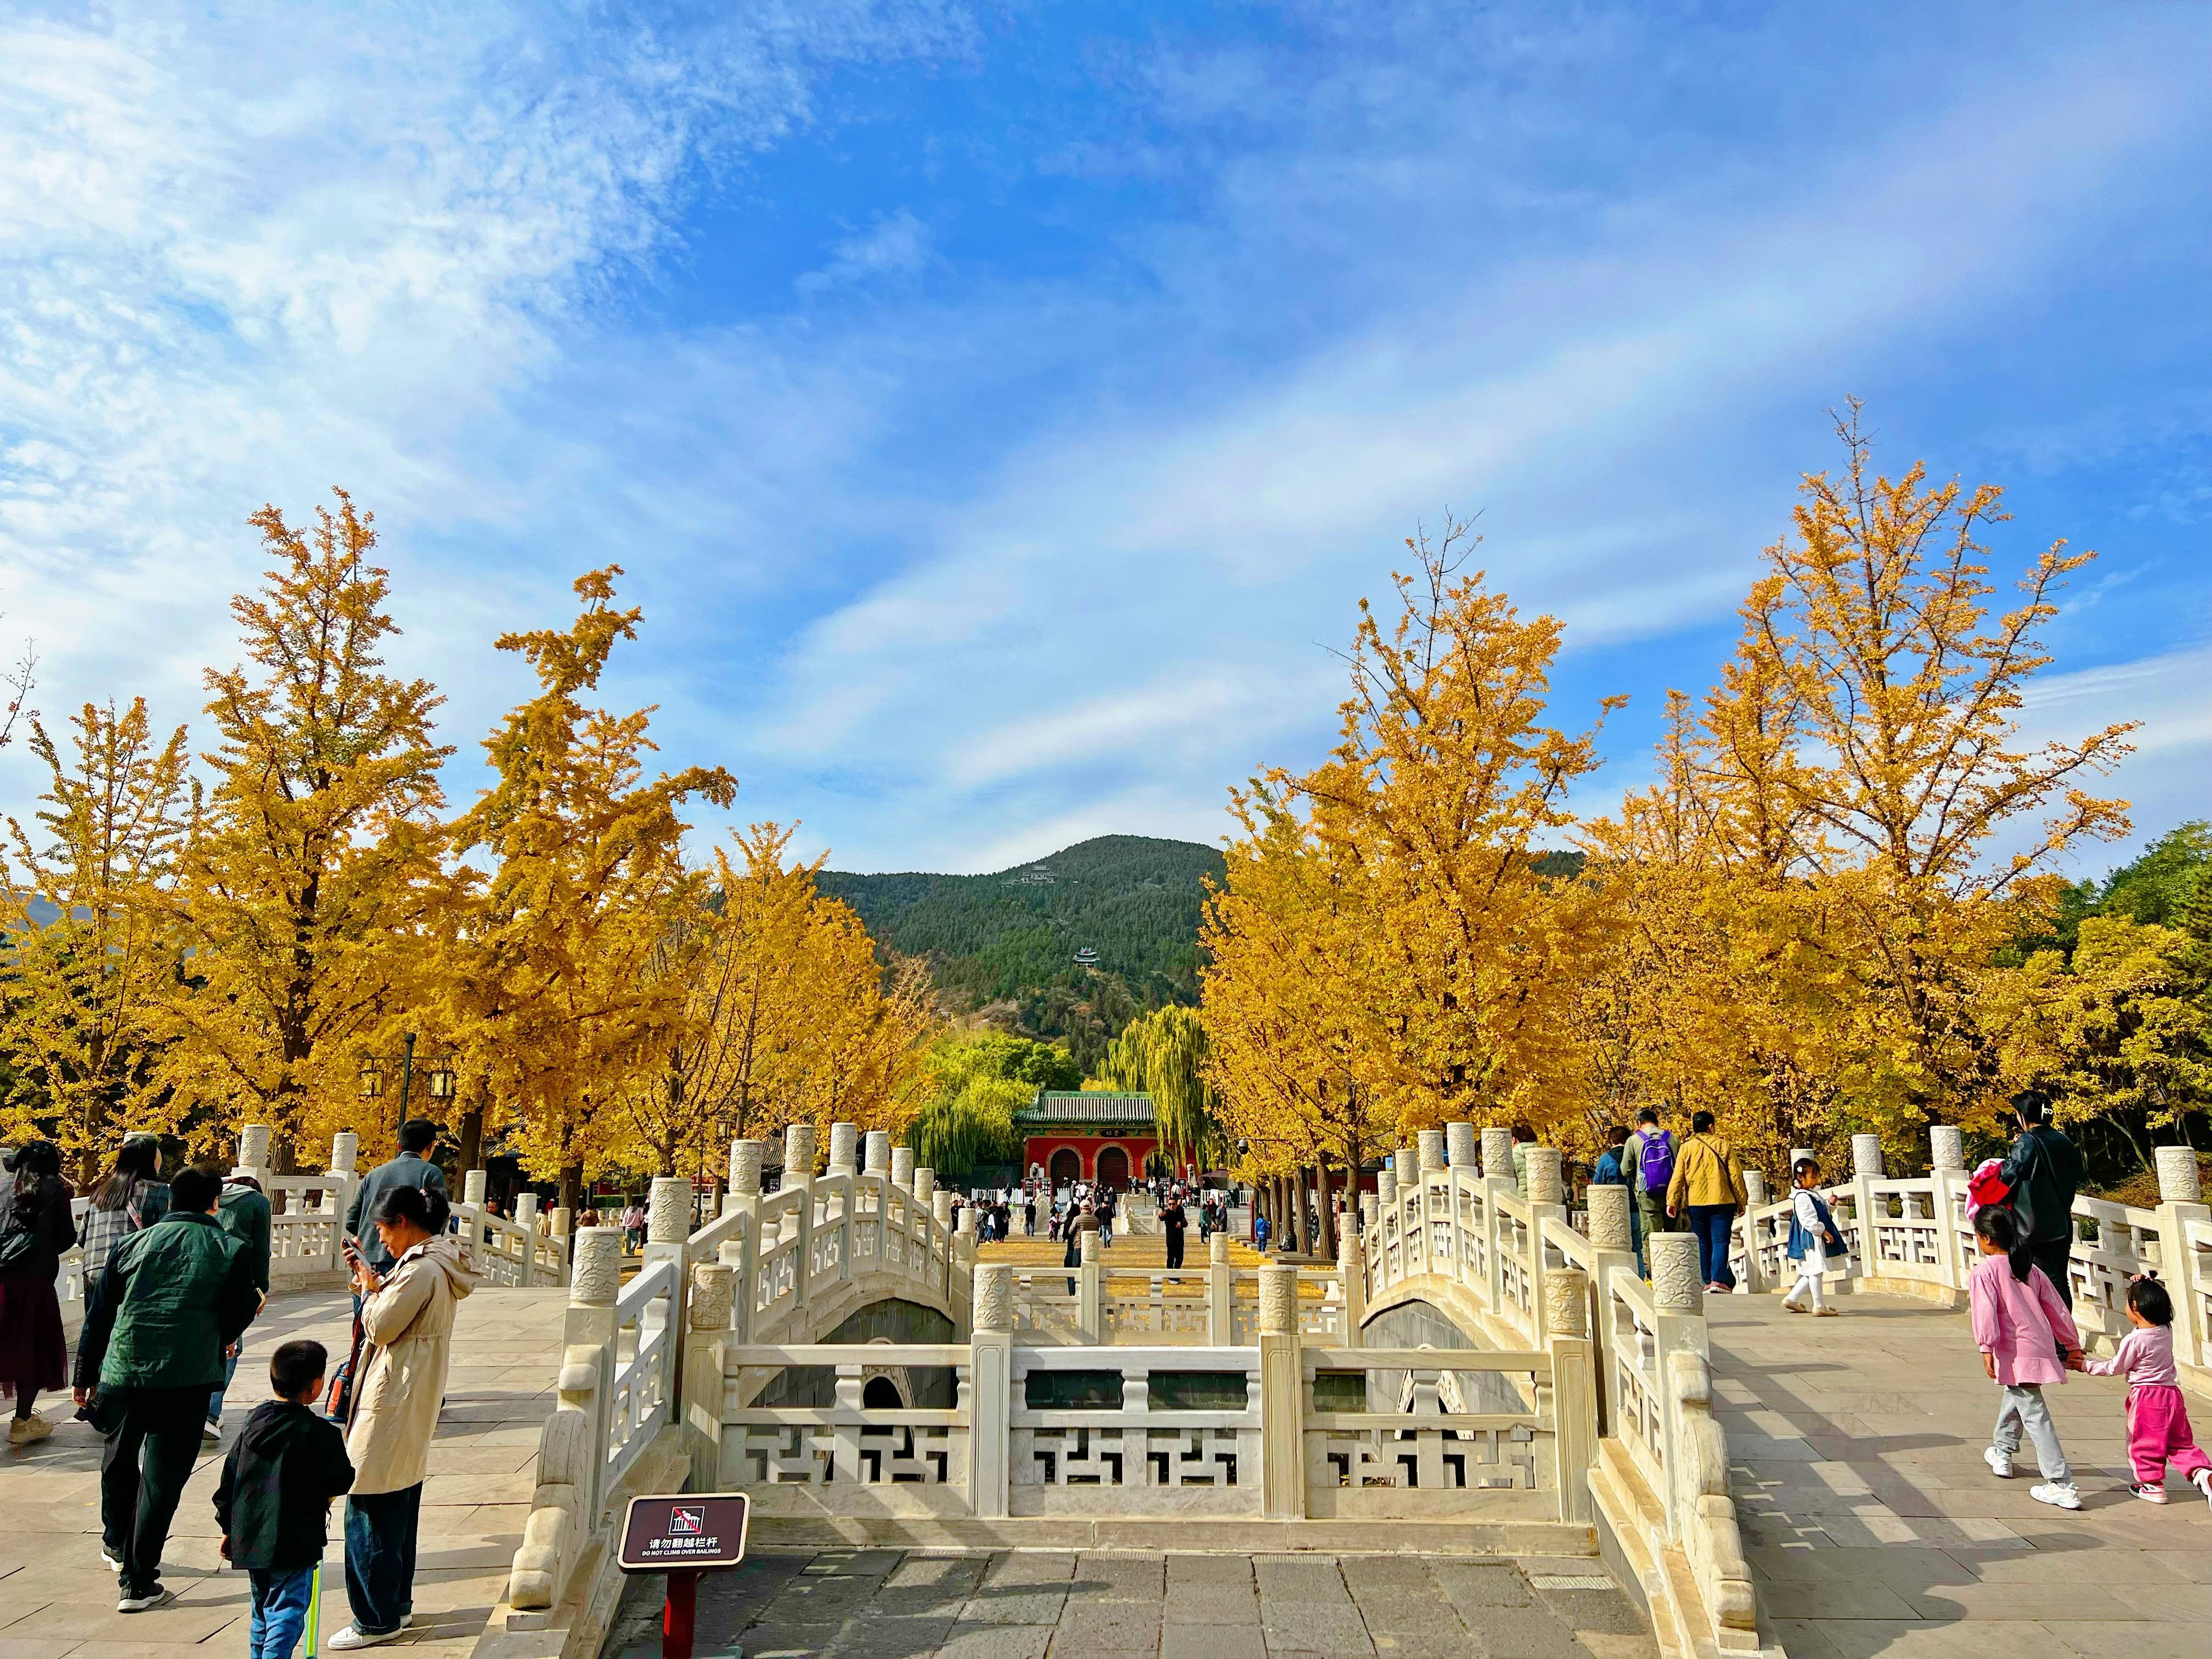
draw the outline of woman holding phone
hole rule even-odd
[[[380,1239],[394,1261],[381,1274],[349,1248],[365,1340],[347,1426],[347,1454],[357,1472],[346,1515],[346,1581],[354,1623],[327,1639],[332,1651],[368,1647],[398,1637],[410,1620],[421,1494],[447,1380],[456,1304],[473,1290],[480,1276],[465,1257],[460,1239],[445,1231],[449,1207],[442,1192],[403,1186],[386,1194],[374,1218]]]

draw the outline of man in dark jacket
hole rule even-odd
[[[398,1133],[399,1156],[374,1169],[363,1180],[346,1214],[345,1234],[359,1241],[363,1258],[379,1274],[389,1274],[394,1263],[373,1224],[386,1195],[396,1187],[433,1188],[442,1195],[447,1192],[444,1175],[428,1158],[438,1140],[438,1126],[426,1120],[414,1119],[403,1123]]]
[[[106,1437],[101,1474],[102,1559],[119,1574],[118,1612],[143,1612],[174,1598],[160,1583],[161,1556],[179,1496],[197,1456],[208,1397],[224,1376],[224,1351],[239,1339],[257,1310],[260,1298],[246,1252],[214,1219],[219,1181],[204,1170],[188,1167],[172,1183],[173,1209],[158,1222],[129,1237],[112,1252],[102,1275],[100,1296],[81,1340],[99,1364],[94,1420]]]
[[[2039,1091],[2027,1090],[2011,1097],[2022,1132],[2002,1166],[2001,1177],[2011,1189],[2009,1203],[2025,1229],[2030,1255],[2069,1308],[2074,1299],[2068,1263],[2073,1236],[2071,1207],[2083,1174],[2081,1156],[2070,1140],[2052,1125],[2050,1098]]]
[[[245,1247],[263,1304],[266,1302],[270,1283],[271,1209],[269,1201],[248,1169],[234,1169],[221,1192],[216,1212],[217,1224]],[[223,1384],[210,1395],[204,1438],[218,1440],[224,1397],[238,1364],[235,1346],[227,1353]]]
[[[247,1572],[252,1589],[249,1659],[288,1659],[302,1629],[311,1604],[313,1571],[327,1545],[327,1518],[331,1503],[351,1486],[355,1474],[340,1428],[314,1409],[325,1380],[328,1354],[320,1343],[297,1339],[280,1345],[270,1359],[270,1382],[276,1398],[257,1407],[227,1458],[214,1499],[226,1559]]]

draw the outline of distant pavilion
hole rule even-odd
[[[1083,1181],[1124,1189],[1142,1176],[1159,1145],[1153,1103],[1148,1092],[1040,1091],[1035,1101],[1014,1113],[1014,1126],[1024,1141],[1021,1168],[1026,1178],[1042,1171],[1054,1189]]]

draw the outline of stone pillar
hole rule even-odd
[[[1873,1133],[1855,1133],[1850,1137],[1854,1178],[1876,1181],[1884,1177],[1882,1151],[1880,1135]]]
[[[1978,1260],[1978,1249],[1961,1236],[1966,1179],[1960,1130],[1953,1126],[1937,1125],[1930,1127],[1930,1215],[1936,1224],[1936,1248],[1944,1285],[1960,1297],[1965,1296],[1972,1270]]]
[[[932,1207],[936,1189],[936,1177],[934,1169],[927,1166],[915,1169],[913,1173],[913,1191],[916,1200],[925,1207]]]
[[[525,1287],[535,1285],[538,1276],[538,1240],[536,1226],[539,1201],[537,1193],[526,1188],[517,1194],[514,1223],[521,1229],[520,1282]]]
[[[1453,1168],[1477,1169],[1479,1165],[1479,1140],[1475,1126],[1470,1121],[1457,1121],[1447,1124],[1445,1130],[1448,1165]]]
[[[810,1286],[812,1267],[812,1238],[816,1224],[812,1185],[815,1177],[816,1132],[811,1123],[793,1123],[785,1129],[781,1190],[798,1192],[800,1195],[782,1224],[787,1232],[795,1224],[797,1237],[793,1303],[794,1308],[805,1309],[811,1299]],[[806,1323],[802,1318],[795,1328],[804,1330]]]
[[[1389,1208],[1395,1214],[1397,1193],[1397,1182],[1395,1170],[1386,1166],[1377,1173],[1377,1190],[1378,1207]]]
[[[890,1148],[889,1158],[890,1177],[893,1185],[910,1191],[914,1185],[915,1171],[915,1154],[911,1147],[902,1145]]]
[[[1641,1282],[1635,1255],[1631,1189],[1620,1186],[1593,1186],[1587,1190],[1589,1236],[1593,1249],[1593,1291],[1597,1318],[1594,1335],[1595,1353],[1594,1362],[1601,1376],[1607,1376],[1615,1334],[1611,1307],[1612,1287],[1617,1276]],[[1601,1408],[1609,1413],[1610,1407],[1600,1389]]]
[[[238,1163],[240,1167],[258,1170],[267,1169],[270,1165],[271,1132],[269,1125],[250,1124],[242,1128],[239,1138]]]
[[[730,1266],[702,1261],[694,1265],[678,1408],[673,1415],[681,1425],[690,1464],[690,1490],[708,1492],[721,1490],[720,1476],[726,1345],[733,1340],[732,1326],[739,1276]]]
[[[1743,1172],[1749,1204],[1753,1206],[1764,1206],[1771,1201],[1765,1175],[1763,1170],[1754,1168],[1747,1168]]]
[[[1015,1320],[1015,1288],[1012,1266],[1006,1263],[980,1263],[973,1273],[970,1352],[970,1504],[978,1518],[1000,1518],[1008,1515],[1011,1459],[1012,1352]]]
[[[1377,1225],[1380,1206],[1379,1194],[1362,1193],[1358,1195],[1363,1232],[1372,1230]]]
[[[834,1121],[831,1126],[827,1172],[833,1176],[842,1175],[849,1176],[856,1173],[856,1164],[859,1147],[859,1132],[857,1125],[851,1122]]]
[[[1216,1232],[1209,1237],[1206,1285],[1209,1346],[1236,1346],[1234,1326],[1234,1269],[1231,1259],[1230,1239],[1225,1232]]]
[[[564,1358],[557,1381],[560,1406],[585,1413],[589,1456],[588,1489],[580,1494],[586,1527],[601,1511],[611,1423],[611,1388],[616,1360],[616,1304],[619,1294],[623,1255],[621,1228],[588,1227],[577,1232],[568,1303],[564,1317]]]
[[[550,1213],[549,1234],[553,1237],[573,1243],[574,1230],[574,1210],[563,1206],[556,1206]]]
[[[933,1217],[939,1227],[949,1230],[952,1224],[952,1194],[947,1189],[939,1188],[933,1191],[931,1198]]]
[[[740,1213],[746,1217],[735,1237],[726,1239],[718,1250],[718,1258],[737,1272],[732,1319],[733,1340],[740,1343],[750,1340],[754,1293],[766,1229],[762,1216],[763,1175],[767,1143],[757,1138],[733,1139],[729,1153],[728,1185],[721,1204],[724,1218]]]
[[[1704,1360],[1708,1354],[1704,1306],[1705,1292],[1700,1273],[1697,1238],[1690,1233],[1666,1232],[1647,1236],[1644,1245],[1651,1271],[1651,1298],[1654,1312],[1656,1381],[1659,1390],[1665,1444],[1671,1449],[1686,1449],[1690,1445],[1683,1407],[1677,1398],[1672,1377],[1672,1357],[1678,1352],[1693,1352]],[[1680,1494],[1671,1480],[1660,1495],[1666,1508],[1668,1535],[1680,1535]]]
[[[1342,1231],[1338,1237],[1337,1271],[1340,1282],[1344,1327],[1340,1334],[1339,1345],[1351,1349],[1361,1346],[1365,1304],[1365,1264],[1361,1243],[1348,1228]]]
[[[672,1265],[674,1291],[666,1300],[649,1304],[641,1317],[641,1331],[666,1326],[668,1334],[664,1386],[672,1390],[680,1387],[679,1367],[687,1322],[687,1249],[693,1194],[691,1181],[679,1176],[657,1176],[652,1181],[648,1196],[647,1238],[642,1255],[642,1267],[648,1271],[665,1261]]]
[[[1261,1382],[1262,1478],[1262,1519],[1295,1520],[1304,1518],[1303,1399],[1304,1382],[1297,1315],[1297,1273],[1294,1267],[1269,1266],[1260,1270],[1258,1346]]]
[[[1545,1234],[1547,1224],[1565,1225],[1566,1219],[1565,1198],[1561,1152],[1558,1148],[1533,1144],[1524,1148],[1530,1212],[1528,1270],[1530,1280],[1531,1323],[1537,1328],[1534,1334],[1540,1340],[1548,1274],[1552,1271]]]
[[[1486,1180],[1503,1180],[1510,1184],[1514,1182],[1512,1156],[1513,1141],[1510,1129],[1488,1126],[1480,1131],[1481,1165]]]
[[[2160,1192],[2158,1214],[2163,1277],[2174,1303],[2174,1350],[2177,1361],[2198,1368],[2195,1382],[2203,1382],[2212,1368],[2212,1328],[2208,1328],[2203,1298],[2197,1288],[2187,1229],[2193,1224],[2201,1228],[2212,1223],[2212,1210],[2204,1202],[2197,1155],[2188,1146],[2155,1147],[2154,1153]]]
[[[1487,1126],[1480,1131],[1483,1212],[1481,1224],[1486,1263],[1482,1285],[1474,1287],[1494,1316],[1502,1316],[1504,1301],[1503,1264],[1510,1229],[1497,1200],[1501,1194],[1518,1194],[1512,1164],[1513,1143],[1510,1129]]]
[[[1589,1321],[1590,1289],[1589,1276],[1577,1268],[1562,1267],[1547,1273],[1541,1304],[1546,1346],[1553,1358],[1551,1411],[1555,1425],[1554,1445],[1563,1521],[1587,1525],[1595,1516],[1588,1474],[1595,1459],[1599,1428],[1596,1380]]]
[[[1853,1168],[1851,1185],[1853,1205],[1859,1235],[1857,1257],[1860,1274],[1870,1277],[1882,1273],[1882,1257],[1878,1240],[1878,1222],[1886,1216],[1887,1204],[1874,1190],[1875,1183],[1884,1177],[1881,1139],[1877,1133],[1855,1133],[1850,1138]]]
[[[463,1204],[482,1209],[486,1200],[488,1180],[488,1172],[481,1168],[465,1172]]]
[[[794,1123],[786,1127],[782,1183],[787,1188],[797,1182],[810,1182],[815,1176],[817,1158],[816,1132],[811,1123]]]
[[[891,1142],[888,1132],[881,1130],[869,1130],[865,1138],[866,1157],[866,1173],[880,1176],[889,1175]]]
[[[1930,1141],[1931,1170],[1963,1170],[1964,1167],[1962,1134],[1955,1126],[1938,1125],[1931,1127],[1929,1133]]]
[[[1080,1232],[1077,1319],[1079,1342],[1098,1346],[1111,1341],[1104,1304],[1104,1274],[1100,1234],[1093,1230]]]
[[[1418,1163],[1420,1172],[1424,1175],[1442,1170],[1447,1167],[1447,1149],[1444,1131],[1424,1128],[1419,1132]]]
[[[1558,1148],[1532,1145],[1527,1150],[1526,1157],[1528,1182],[1528,1199],[1531,1203],[1557,1207],[1565,1206],[1565,1195],[1562,1170],[1562,1155]]]
[[[358,1136],[354,1131],[340,1131],[334,1136],[328,1173],[349,1176],[355,1174],[358,1155]]]

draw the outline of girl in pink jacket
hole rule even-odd
[[[1993,1474],[2009,1479],[2024,1431],[2034,1446],[2045,1483],[2032,1488],[2030,1497],[2063,1510],[2078,1510],[2081,1504],[2043,1394],[2044,1385],[2063,1382],[2067,1368],[2081,1364],[2081,1340],[2069,1312],[2049,1279],[2030,1259],[2022,1231],[2010,1209],[1984,1206],[1973,1218],[1982,1258],[1969,1277],[1972,1328],[1988,1376],[2003,1389],[1991,1444],[1984,1454]]]
[[[2178,1379],[2172,1346],[2173,1304],[2166,1288],[2157,1279],[2138,1276],[2130,1282],[2127,1315],[2133,1328],[2110,1359],[2088,1361],[2081,1368],[2091,1374],[2126,1376],[2130,1384],[2127,1404],[2130,1453],[2136,1479],[2130,1489],[2136,1498],[2159,1504],[2168,1501],[2163,1480],[2168,1463],[2212,1502],[2212,1460],[2196,1444]]]

